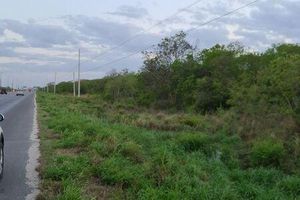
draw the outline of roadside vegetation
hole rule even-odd
[[[182,32],[172,37],[163,39],[152,51],[144,52],[145,59],[144,65],[138,73],[131,73],[126,70],[118,73],[114,72],[102,79],[82,82],[84,97],[80,98],[72,97],[72,83],[62,83],[57,86],[58,95],[39,92],[37,98],[39,109],[40,130],[42,156],[40,172],[42,180],[40,199],[267,199],[300,199],[300,46],[292,44],[275,45],[263,53],[248,52],[238,43],[227,45],[217,45],[209,49],[198,51],[185,40],[186,34]]]

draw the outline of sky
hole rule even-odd
[[[81,49],[81,78],[86,79],[101,78],[113,70],[119,71],[126,68],[130,71],[138,71],[143,64],[140,52],[152,45],[159,43],[162,38],[170,36],[181,30],[188,32],[188,41],[200,49],[209,48],[216,44],[228,44],[232,42],[241,42],[250,51],[263,51],[277,43],[300,43],[300,0],[261,0],[250,6],[235,13],[203,26],[201,24],[250,2],[254,0],[151,0],[112,0],[108,1],[98,0],[28,0],[24,1],[16,0],[0,0],[1,4],[0,11],[0,73],[3,86],[9,86],[13,83],[15,87],[31,86],[42,86],[49,82],[53,82],[55,72],[57,72],[57,82],[72,80],[73,72],[77,70],[78,56],[78,49]],[[115,48],[128,39],[131,40],[118,48]],[[119,59],[128,55],[133,55],[125,59]]]

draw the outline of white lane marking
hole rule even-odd
[[[36,198],[40,191],[39,190],[39,184],[40,180],[39,179],[39,175],[36,169],[39,165],[39,161],[38,160],[40,156],[40,152],[39,148],[40,142],[39,144],[38,134],[39,128],[38,130],[37,115],[36,95],[34,95],[34,110],[33,123],[33,127],[32,132],[30,136],[31,145],[28,151],[28,154],[29,158],[26,165],[26,183],[29,187],[31,191],[26,197],[26,200],[31,200],[36,199]]]

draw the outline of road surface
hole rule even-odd
[[[37,158],[34,157],[39,154],[36,152],[38,148],[34,149],[38,145],[38,141],[33,134],[36,134],[37,130],[35,130],[36,120],[35,99],[33,93],[26,93],[25,96],[15,96],[14,94],[0,95],[0,112],[4,114],[5,120],[0,123],[1,126],[4,131],[5,143],[4,149],[5,155],[4,177],[0,183],[0,200],[16,200],[33,199],[34,195],[33,194],[37,192],[37,175],[35,170],[37,163]]]

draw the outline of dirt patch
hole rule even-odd
[[[79,154],[83,151],[79,148],[72,148],[68,149],[56,149],[56,154],[60,155],[74,157],[79,155],[77,154]]]
[[[93,197],[93,199],[98,200],[110,199],[111,197],[111,195],[115,189],[106,185],[103,185],[99,179],[97,178],[92,178],[89,182],[86,187],[86,193],[90,195],[89,196]]]

